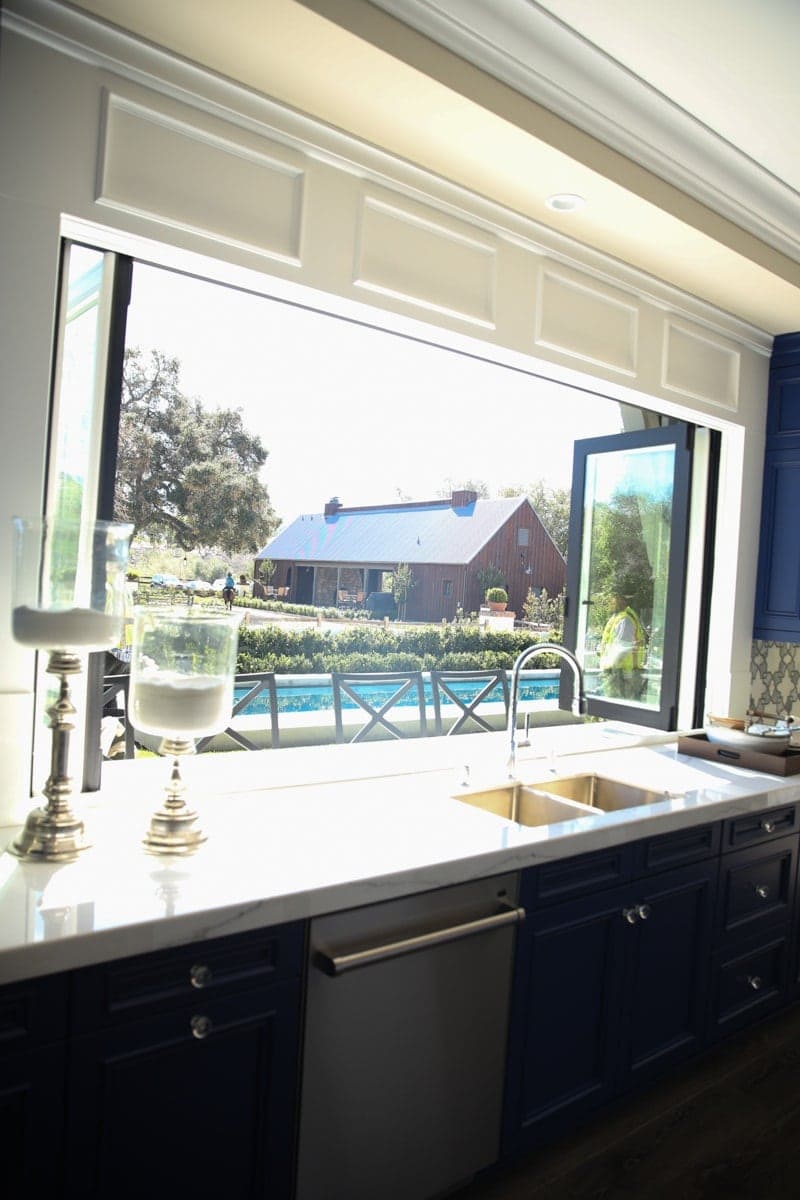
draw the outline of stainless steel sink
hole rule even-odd
[[[592,815],[592,808],[568,798],[557,797],[540,789],[515,782],[490,788],[466,791],[455,796],[458,800],[522,825],[531,827],[547,825]]]
[[[611,812],[653,804],[667,798],[667,793],[624,783],[593,773],[587,773],[544,782],[533,786],[543,795],[562,798],[604,812]]]

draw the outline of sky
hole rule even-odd
[[[181,391],[211,407],[241,408],[246,428],[260,436],[269,454],[262,476],[277,514],[287,522],[301,513],[321,512],[327,500],[336,495],[347,506],[435,499],[449,481],[484,480],[493,496],[504,486],[528,485],[540,479],[557,488],[570,486],[573,439],[620,432],[619,405],[492,364],[265,298],[136,263],[126,345],[161,350],[181,361]]]

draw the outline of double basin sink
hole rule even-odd
[[[494,814],[506,820],[530,827],[547,825],[583,817],[647,806],[669,798],[668,793],[655,791],[621,782],[596,773],[588,772],[531,784],[512,781],[505,784],[479,790],[466,790],[454,798]]]

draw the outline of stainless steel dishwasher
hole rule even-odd
[[[525,913],[517,907],[518,875],[505,875],[319,918],[311,922],[301,1104],[297,1200],[426,1200],[460,1183],[497,1158],[499,1144],[511,974],[516,925]]]

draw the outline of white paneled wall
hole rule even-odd
[[[122,212],[147,217],[158,223],[270,258],[276,258],[299,266],[306,161],[301,154],[293,153],[266,139],[224,129],[218,122],[198,121],[196,113],[186,112],[179,118],[163,111],[164,105],[136,103],[112,92],[104,92],[98,172],[97,204]]]
[[[673,317],[668,317],[664,324],[665,345],[663,353],[663,388],[682,397],[725,407],[734,412],[738,409],[741,360],[741,351],[708,332],[691,326]]]
[[[452,315],[468,325],[495,330],[498,240],[463,222],[448,218],[432,209],[384,191],[381,196],[365,194],[357,218],[354,282],[359,289],[407,301],[426,312]]]
[[[587,370],[599,367],[611,370],[621,378],[636,380],[639,347],[639,304],[635,296],[628,295],[604,283],[563,267],[547,264],[540,267],[535,338],[536,349],[560,353],[587,365]]]
[[[0,338],[6,435],[0,444],[0,561],[8,564],[9,516],[39,511],[43,495],[48,396],[60,234],[65,222],[82,222],[91,240],[175,264],[176,250],[206,257],[210,277],[246,270],[251,287],[296,298],[313,288],[317,305],[368,304],[388,326],[421,321],[441,339],[576,385],[720,428],[731,442],[722,489],[736,535],[719,604],[724,619],[712,623],[712,669],[718,712],[747,699],[769,338],[729,316],[433,176],[289,110],[99,28],[60,9],[58,34],[47,30],[47,0],[31,0],[41,25],[5,16],[0,77],[0,160],[3,164],[0,253],[4,274]],[[24,763],[29,753],[31,658],[10,641],[8,566],[0,572],[0,687],[8,737]],[[0,824],[20,818],[30,805],[18,796],[20,764],[0,759]]]

